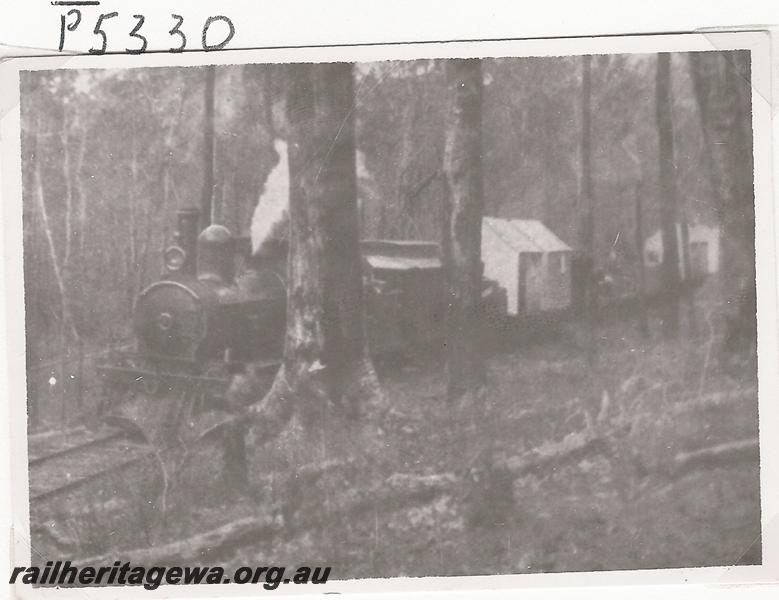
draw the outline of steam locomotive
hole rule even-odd
[[[220,225],[210,225],[199,232],[199,212],[195,208],[179,211],[174,243],[163,252],[163,273],[160,279],[144,289],[136,299],[133,317],[134,347],[115,351],[97,369],[109,386],[140,387],[150,395],[186,386],[217,394],[226,385],[231,374],[243,368],[247,361],[265,361],[271,371],[275,369],[282,349],[286,304],[284,262],[278,252],[252,260],[245,251],[243,261],[238,260],[241,241],[247,248],[248,240],[235,239],[228,229]]]
[[[148,395],[188,390],[210,399],[220,399],[232,377],[251,362],[256,373],[265,370],[272,376],[282,357],[286,312],[286,241],[271,240],[257,253],[252,253],[249,238],[235,238],[226,227],[211,224],[200,232],[198,210],[186,209],[178,212],[174,243],[164,251],[162,278],[145,288],[136,299],[133,318],[134,346],[113,352],[97,369],[112,391],[140,388]],[[368,340],[373,355],[429,347],[442,339],[445,311],[444,278],[438,245],[430,242],[375,240],[362,242]]]

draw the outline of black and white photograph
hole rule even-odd
[[[717,48],[676,45],[672,36],[610,51],[549,44],[543,53],[477,43],[438,47],[328,49],[320,53],[232,53],[155,58],[77,57],[66,63],[29,59],[14,66],[19,95],[14,152],[18,171],[20,312],[10,317],[22,331],[13,439],[16,499],[24,498],[31,567],[69,559],[74,565],[221,566],[229,574],[244,565],[310,566],[326,581],[608,572],[765,565],[760,440],[777,426],[761,421],[765,394],[774,394],[776,317],[773,193],[765,165],[771,124],[755,77],[766,75],[755,47],[722,33]]]

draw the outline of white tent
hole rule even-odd
[[[692,272],[700,275],[717,273],[719,269],[719,228],[701,224],[688,226],[690,258]],[[656,267],[663,263],[663,239],[662,230],[659,229],[645,240],[644,251],[644,257],[645,265],[649,267]],[[678,249],[683,247],[681,224],[676,223]],[[680,253],[679,264],[680,274],[685,278],[683,255]]]

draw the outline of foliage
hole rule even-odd
[[[53,255],[60,269],[76,335],[98,345],[125,333],[135,293],[159,274],[159,253],[172,231],[175,208],[196,203],[201,194],[203,141],[203,68],[166,68],[25,72],[22,77],[22,121],[26,260],[28,308],[35,358],[63,352],[50,343],[62,327],[61,295],[55,284]],[[577,246],[575,212],[579,191],[579,162],[577,138],[581,117],[577,100],[582,78],[577,57],[484,60],[484,207],[487,215],[543,219],[566,243]],[[370,237],[441,239],[444,78],[442,61],[422,60],[364,64],[356,68],[355,105],[363,236]],[[593,65],[593,130],[596,260],[604,261],[618,237],[634,239],[634,194],[643,195],[647,236],[659,225],[656,133],[653,122],[653,55],[598,56]],[[288,134],[283,109],[288,65],[249,65],[217,67],[214,205],[221,221],[243,234],[267,174],[277,161],[271,138]],[[703,171],[702,136],[685,56],[673,56],[673,107],[679,195],[690,209],[690,221],[711,220],[711,187]],[[46,224],[37,203],[34,172],[37,167],[48,220]]]
[[[38,334],[28,337],[34,359],[66,352],[76,336],[98,346],[127,333],[133,301],[140,290],[160,274],[160,252],[173,233],[175,209],[198,204],[202,177],[199,158],[203,151],[203,68],[163,68],[120,70],[43,71],[22,73],[22,130],[24,185],[25,261],[28,330]],[[247,226],[264,178],[274,163],[271,132],[264,113],[262,66],[220,67],[217,97],[217,201],[223,209],[222,219],[240,234]],[[65,319],[73,322],[68,339],[52,344]],[[60,270],[64,289],[57,289],[55,271]],[[36,169],[41,185],[36,186]]]

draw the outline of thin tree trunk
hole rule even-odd
[[[265,125],[270,137],[272,145],[276,137],[273,109],[274,102],[273,87],[273,72],[270,66],[266,66],[263,76],[263,106]]]
[[[68,341],[68,331],[72,334],[74,340],[78,340],[78,334],[70,313],[65,275],[69,260],[68,255],[70,251],[71,201],[70,173],[65,172],[66,189],[65,242],[64,256],[61,265],[57,259],[57,253],[48,213],[44,198],[43,186],[40,171],[40,163],[36,157],[34,178],[39,208],[49,248],[52,265],[61,301],[60,308],[59,339],[60,345],[59,378],[58,382],[60,386],[60,419],[63,423],[67,422],[68,411],[66,404],[66,356]],[[61,133],[65,153],[62,167],[66,170],[69,166],[69,156],[67,148],[67,135]],[[36,127],[36,136],[40,128]],[[65,126],[63,120],[63,131]],[[38,144],[36,139],[36,149]]]
[[[414,237],[414,222],[413,207],[409,198],[414,162],[413,143],[414,109],[414,92],[411,82],[411,76],[405,76],[406,102],[402,110],[400,125],[401,137],[398,153],[398,163],[395,194],[393,200],[393,213],[391,227],[393,237],[401,239]]]
[[[36,192],[35,195],[37,202],[46,239],[55,280],[60,297],[62,310],[62,318],[70,324],[71,332],[75,338],[77,335],[67,312],[67,305],[65,297],[65,286],[62,273],[59,262],[57,258],[57,253],[50,221],[45,201],[42,180],[40,172],[40,159],[36,156],[34,163],[34,183]],[[38,131],[39,123],[36,127],[36,132]],[[36,148],[39,147],[36,140]]]
[[[73,222],[73,192],[68,123],[68,115],[67,108],[63,108],[63,117],[62,128],[60,135],[63,151],[63,160],[62,164],[63,178],[65,185],[65,231],[64,240],[65,240],[62,265],[63,282],[65,286],[66,296],[67,298],[67,286],[69,282],[69,276],[72,248]]]
[[[485,382],[485,372],[481,347],[479,343],[479,309],[481,297],[481,226],[483,206],[482,173],[482,79],[481,62],[477,59],[461,60],[446,60],[446,78],[448,91],[443,173],[445,183],[443,249],[448,282],[448,328],[447,337],[448,397],[450,402],[477,391]]]
[[[88,272],[87,261],[85,260],[86,234],[88,230],[87,223],[87,199],[83,184],[82,172],[87,145],[86,140],[88,129],[85,123],[82,128],[79,144],[79,152],[74,175],[78,200],[78,231],[77,258],[79,262],[79,289],[84,289],[85,285],[85,279]]]
[[[591,121],[592,112],[591,105],[592,92],[591,87],[592,56],[586,55],[582,57],[582,86],[581,109],[582,115],[581,160],[582,180],[579,232],[580,247],[577,272],[578,289],[586,334],[586,351],[589,364],[593,366],[597,358],[596,339],[594,334],[596,305],[595,300],[595,284],[593,280],[594,262],[594,202],[591,140],[592,142]]]
[[[25,275],[30,272],[40,271],[39,242],[37,231],[38,224],[35,213],[34,197],[38,191],[37,184],[39,179],[37,145],[40,124],[39,120],[35,128],[22,136],[23,195],[23,223],[25,244],[24,263]],[[28,375],[27,380],[28,393],[27,397],[28,417],[30,429],[38,425],[40,414],[39,377]],[[26,304],[25,318],[27,331],[33,330],[34,324],[33,319],[38,317],[38,311],[34,311],[28,302]],[[31,339],[27,341],[26,348],[26,356],[28,368],[34,364],[35,358],[34,346]],[[28,281],[25,291],[26,300],[31,294],[32,282],[25,277]]]
[[[690,255],[689,224],[686,211],[683,207],[680,213],[680,221],[682,246],[681,250],[682,254],[682,264],[684,275],[682,284],[687,312],[687,319],[690,336],[697,336],[697,324],[695,310],[695,283],[693,279],[692,267]]]
[[[678,300],[680,293],[679,255],[677,227],[678,224],[673,139],[673,129],[671,107],[671,97],[670,54],[662,53],[658,55],[656,77],[656,117],[659,145],[659,187],[662,205],[661,212],[661,221],[663,252],[663,261],[661,266],[663,306],[664,311],[663,324],[663,332],[666,337],[677,337],[679,326],[679,311]]]
[[[63,118],[60,136],[63,148],[63,177],[65,185],[65,231],[63,256],[61,266],[62,281],[63,287],[61,318],[61,350],[63,358],[69,352],[67,334],[69,324],[76,335],[74,339],[78,337],[76,322],[80,319],[74,314],[71,293],[72,275],[71,270],[73,246],[73,222],[74,218],[73,177],[70,154],[69,118],[67,108],[63,108]],[[64,374],[61,374],[63,394],[65,386]]]
[[[556,140],[554,129],[554,121],[557,117],[554,113],[554,108],[551,102],[545,101],[543,111],[543,130],[544,134],[543,153],[544,160],[547,166],[543,172],[543,180],[544,200],[541,214],[543,222],[548,226],[556,222],[554,215],[554,208],[557,198],[557,184],[559,180],[557,176],[553,171],[551,165],[555,164],[555,149],[558,144]]]
[[[213,199],[215,182],[214,173],[215,129],[214,99],[215,91],[216,67],[211,65],[205,68],[204,101],[203,176],[202,194],[200,204],[201,230],[211,224],[213,215]]]
[[[635,212],[636,234],[636,248],[638,259],[638,288],[637,292],[638,306],[638,318],[639,332],[642,338],[649,339],[649,330],[646,299],[646,275],[644,257],[644,240],[642,199],[640,186],[636,184],[635,193]]]
[[[130,143],[131,149],[130,171],[131,179],[131,184],[128,192],[129,200],[128,207],[129,211],[130,243],[130,247],[128,275],[126,286],[128,309],[131,313],[138,287],[138,248],[137,231],[138,227],[137,204],[135,191],[137,189],[138,169],[137,134],[135,121],[133,118],[132,125],[132,130]]]

